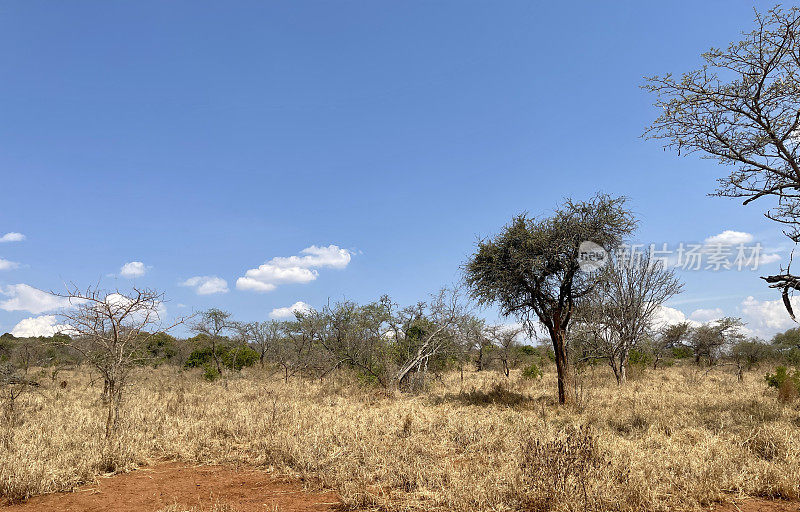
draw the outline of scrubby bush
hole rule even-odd
[[[177,355],[178,351],[176,338],[165,333],[155,333],[149,340],[145,348],[147,352],[147,359],[150,364],[157,366],[170,360]]]
[[[259,359],[259,354],[250,347],[243,346],[241,347],[236,347],[227,351],[228,352],[222,355],[222,362],[227,368],[239,371],[243,368],[253,366]]]
[[[672,348],[672,354],[674,358],[679,359],[687,359],[693,357],[693,352],[692,348],[687,346],[682,345],[678,346]]]
[[[207,363],[202,366],[203,370],[203,378],[208,381],[212,382],[216,380],[220,377],[220,374],[214,366],[211,363]]]
[[[531,364],[527,366],[522,370],[521,375],[523,378],[531,380],[538,379],[542,377],[542,371],[539,366],[535,363],[531,363]]]
[[[595,438],[588,427],[579,427],[569,426],[556,439],[546,440],[535,438],[523,441],[520,465],[525,489],[523,503],[525,509],[536,511],[548,511],[560,509],[559,504],[570,503],[573,510],[597,510],[608,509],[601,496],[595,491],[594,486],[603,479],[603,469],[608,465],[604,455],[599,449]]]
[[[778,399],[783,402],[794,402],[800,395],[800,371],[796,370],[790,373],[789,369],[784,366],[778,366],[773,374],[766,373],[765,380],[770,387],[777,388],[779,393]]]
[[[631,349],[629,356],[628,364],[632,367],[643,369],[649,366],[653,363],[654,357],[650,354],[645,351],[637,349]]]
[[[254,365],[259,359],[258,353],[250,347],[242,346],[232,347],[216,346],[216,355],[224,367],[230,370],[240,371],[242,368]],[[214,354],[211,347],[202,347],[193,351],[184,365],[184,368],[193,368],[213,366],[214,360]],[[214,373],[218,376],[219,372],[214,366]]]
[[[783,358],[788,365],[800,366],[800,348],[794,347],[787,350],[782,353]]]

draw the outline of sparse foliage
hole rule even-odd
[[[484,304],[497,304],[504,315],[514,316],[524,324],[532,337],[539,322],[546,328],[552,342],[556,360],[559,402],[564,403],[569,399],[570,382],[567,345],[567,331],[575,310],[576,303],[591,293],[600,281],[598,273],[580,271],[578,248],[583,241],[592,241],[608,251],[615,249],[635,228],[636,223],[630,211],[625,208],[625,199],[599,195],[588,201],[567,200],[551,217],[535,220],[523,214],[516,217],[495,238],[481,240],[475,253],[465,266],[466,279],[474,297]]]
[[[224,346],[228,340],[228,335],[233,332],[236,326],[231,318],[231,313],[214,308],[212,308],[200,314],[198,320],[191,325],[191,329],[199,336],[201,341],[209,343],[210,353],[217,375],[222,375],[223,371],[222,354]]]
[[[161,317],[163,313],[163,293],[154,290],[135,288],[128,294],[117,291],[110,293],[99,288],[90,288],[83,292],[74,286],[61,296],[67,298],[73,306],[60,313],[65,324],[69,325],[69,337],[62,342],[78,351],[88,363],[100,373],[104,382],[103,399],[107,406],[106,437],[111,436],[118,424],[124,389],[131,371],[135,366],[147,362],[150,358],[147,348],[149,343],[157,333],[168,331],[183,320],[165,327]]]
[[[714,365],[722,355],[725,348],[729,348],[744,339],[741,329],[744,325],[740,318],[725,317],[710,323],[698,326],[692,329],[688,342],[693,350],[695,362],[699,364],[704,361],[710,366]]]
[[[702,55],[705,62],[702,67],[677,77],[670,74],[648,78],[644,88],[657,95],[655,105],[661,109],[661,114],[645,132],[646,136],[664,141],[665,147],[686,153],[696,152],[732,168],[730,174],[719,179],[716,195],[744,199],[744,205],[762,198],[773,200],[764,215],[786,227],[785,234],[795,242],[800,241],[800,74],[800,8],[794,7],[787,9],[777,7],[764,13],[756,13],[756,28],[725,48],[712,48]],[[800,289],[800,278],[792,274],[788,265],[779,274],[764,277],[771,287],[781,289],[786,309],[793,316],[788,290]]]
[[[642,348],[653,329],[653,322],[659,307],[681,291],[682,286],[672,270],[665,267],[662,261],[652,261],[648,254],[635,258],[623,255],[616,255],[615,260],[604,268],[602,284],[596,287],[579,308],[578,320],[583,324],[585,335],[585,345],[595,357],[606,359],[611,367],[618,383],[623,383],[627,380],[630,352],[637,346]]]

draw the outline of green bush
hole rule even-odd
[[[654,357],[650,354],[646,352],[639,350],[635,349],[631,349],[629,353],[628,361],[630,366],[642,368],[649,366],[653,363]]]
[[[256,351],[249,347],[236,347],[238,348],[231,349],[222,355],[221,360],[223,365],[229,369],[240,371],[242,368],[254,365],[259,359],[259,355]]]
[[[778,366],[773,374],[766,374],[765,377],[768,386],[778,388],[778,401],[785,403],[790,403],[796,401],[800,395],[800,371],[795,370],[791,374],[786,366]]]
[[[672,348],[672,354],[674,358],[680,359],[684,359],[693,357],[694,353],[691,347],[683,346],[677,346]]]
[[[536,363],[532,363],[523,369],[521,374],[523,378],[532,380],[542,377],[542,371]]]
[[[800,348],[794,347],[784,352],[783,356],[787,364],[795,366],[800,366]]]
[[[184,368],[193,368],[202,367],[212,361],[212,351],[210,347],[202,347],[194,350],[190,355],[184,365]]]
[[[242,368],[254,365],[259,359],[259,354],[251,348],[246,346],[230,347],[217,347],[217,355],[220,360],[222,366],[230,370],[240,371]],[[213,364],[214,360],[211,347],[204,347],[196,349],[192,352],[184,365],[184,368],[198,368]]]
[[[212,382],[216,380],[220,375],[216,368],[212,365],[207,363],[203,365],[203,378],[208,381]]]
[[[780,388],[783,386],[786,381],[792,381],[800,390],[800,371],[796,370],[790,374],[788,368],[784,366],[778,366],[773,374],[766,373],[765,380],[769,387]]]

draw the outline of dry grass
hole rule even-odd
[[[287,385],[253,373],[210,384],[193,375],[166,369],[142,371],[129,393],[119,438],[109,446],[103,442],[103,419],[98,387],[90,387],[87,374],[69,375],[67,389],[47,385],[19,400],[11,450],[0,449],[0,495],[11,499],[66,489],[106,471],[123,471],[141,464],[167,459],[192,462],[245,463],[303,477],[309,485],[335,488],[347,506],[407,510],[694,510],[732,495],[800,498],[800,409],[777,402],[774,390],[767,389],[760,374],[750,374],[739,384],[734,375],[714,371],[702,379],[690,368],[649,372],[620,390],[601,369],[585,375],[580,404],[565,408],[553,404],[553,374],[533,382],[486,373],[466,374],[463,384],[455,373],[434,384],[430,392],[410,397],[391,396],[359,387],[341,375],[322,382],[294,381]]]

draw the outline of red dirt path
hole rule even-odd
[[[300,484],[286,481],[254,469],[217,466],[194,466],[177,463],[170,463],[142,469],[130,473],[98,478],[96,482],[82,487],[71,493],[59,493],[34,497],[23,503],[10,506],[0,506],[0,512],[155,512],[166,509],[179,511],[194,510],[201,512],[332,512],[339,509],[340,503],[334,492],[305,492]],[[795,502],[749,499],[716,506],[713,512],[800,512],[800,503]]]
[[[749,499],[738,501],[734,503],[729,503],[716,507],[713,512],[796,512],[800,511],[800,503],[794,502],[774,500],[756,499]]]
[[[138,470],[130,473],[98,478],[96,482],[82,487],[71,493],[59,493],[34,497],[23,503],[0,508],[4,512],[155,512],[175,505],[204,512],[218,510],[234,512],[319,512],[336,510],[340,503],[334,492],[305,492],[301,485],[276,478],[262,471],[251,469],[215,466],[192,466],[184,464],[172,463]]]

